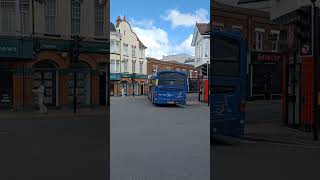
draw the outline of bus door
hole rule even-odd
[[[246,49],[244,42],[241,38],[240,34],[236,34],[224,32],[216,32],[212,31],[211,52],[212,57],[210,65],[210,113],[211,135],[240,136],[244,134],[244,109],[246,94],[246,68],[247,64],[246,60],[247,56]]]

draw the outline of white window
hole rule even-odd
[[[128,56],[128,44],[123,43],[125,44],[123,44],[124,50],[124,55],[127,56]]]
[[[209,40],[206,39],[204,45],[205,45],[204,49],[205,47],[205,54],[204,55],[206,58],[209,57]]]
[[[81,10],[81,5],[79,0],[72,0],[71,5],[71,33],[74,34],[79,35],[80,33],[80,26]]]
[[[45,16],[46,26],[46,32],[50,34],[54,34],[56,31],[56,0],[46,0],[45,7],[45,12],[46,18]]]
[[[128,60],[124,60],[124,72],[128,72]]]
[[[110,66],[111,70],[111,73],[115,73],[116,72],[115,61],[116,60],[111,60],[110,64],[111,68]]]
[[[153,65],[152,72],[155,73],[156,73],[158,69],[157,65]]]
[[[263,46],[263,32],[261,31],[256,31],[256,50],[262,50]]]
[[[120,42],[118,41],[116,41],[116,53],[119,53],[120,51]]]
[[[241,26],[237,25],[232,25],[232,29],[237,31],[241,31],[242,30],[242,26],[240,25]]]
[[[120,60],[117,60],[116,63],[116,72],[120,72]]]
[[[136,73],[135,72],[136,61],[132,61],[132,73]]]
[[[103,36],[104,34],[104,22],[105,8],[105,4],[104,6],[102,2],[101,4],[101,0],[96,0],[95,3],[95,35],[98,36]]]
[[[278,31],[273,31],[272,29],[271,33],[272,37],[272,51],[277,52],[278,50],[279,35],[281,33]]]
[[[30,17],[29,8],[30,4],[29,0],[22,0],[20,1],[21,11],[21,26],[22,34],[30,34],[30,26],[29,15]]]
[[[143,61],[141,61],[139,65],[139,73],[142,74],[143,72]]]
[[[135,58],[136,56],[136,46],[132,46],[132,57]]]
[[[140,58],[144,58],[143,48],[140,48]]]
[[[192,77],[193,71],[191,70],[189,70],[189,77],[192,78],[193,76]]]
[[[15,10],[15,6],[16,0],[4,0],[0,1],[0,32],[7,33],[15,33],[16,21],[16,19],[15,14],[16,14]]]

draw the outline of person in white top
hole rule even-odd
[[[121,89],[121,95],[123,99],[125,96],[124,88]]]
[[[38,102],[41,114],[42,113],[46,113],[47,111],[47,109],[45,105],[44,104],[44,97],[45,99],[44,93],[44,89],[45,91],[43,83],[40,83],[40,84],[39,88],[35,89],[34,89],[31,91],[37,94],[38,94]]]

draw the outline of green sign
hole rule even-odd
[[[121,80],[121,78],[132,78],[132,74],[124,73],[110,73],[110,80]],[[134,78],[143,79],[147,79],[147,75],[139,74],[135,74]]]
[[[106,43],[96,42],[81,42],[80,45],[80,52],[84,52],[99,53],[103,53],[108,54],[110,53],[108,43],[107,45],[107,41]]]
[[[41,39],[39,42],[40,49],[50,50],[65,51],[69,51],[70,49],[71,44],[70,41],[56,40],[51,40]]]
[[[4,39],[0,38],[0,57],[17,58],[23,58],[32,59],[33,57],[33,41],[30,39]]]

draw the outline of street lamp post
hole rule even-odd
[[[132,93],[134,99],[134,94],[135,90],[134,87],[135,73],[132,73],[131,81],[132,83]]]
[[[319,55],[318,51],[319,47],[318,37],[318,19],[318,11],[316,7],[316,0],[311,0],[311,1],[313,5],[313,45],[314,65],[314,113],[313,132],[314,140],[317,141],[319,137],[319,96],[320,98],[319,89],[319,81],[318,77],[319,73]]]

